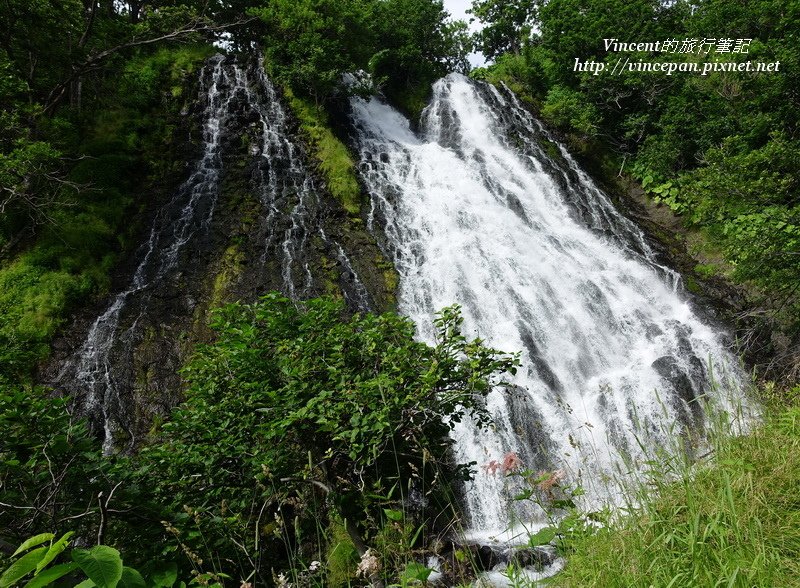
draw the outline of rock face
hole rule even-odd
[[[317,177],[297,136],[297,128],[259,62],[240,64],[230,57],[215,56],[202,69],[197,99],[187,116],[188,140],[198,154],[183,184],[150,214],[149,229],[142,237],[142,244],[119,270],[111,297],[78,317],[66,336],[55,343],[53,357],[42,373],[43,381],[75,399],[77,410],[88,415],[94,431],[104,437],[107,451],[133,449],[155,419],[165,416],[181,399],[182,385],[179,371],[195,343],[209,339],[208,312],[225,301],[251,300],[273,289],[299,299],[325,294],[342,296],[351,310],[388,309],[394,297],[383,271],[376,266],[383,258],[374,240],[363,228],[362,219],[348,217]]]
[[[446,541],[435,546],[429,557],[441,575],[438,579],[438,584],[446,586],[462,585],[471,582],[485,572],[496,570],[503,570],[508,566],[540,572],[553,565],[557,559],[556,549],[552,546],[530,547],[514,547],[502,544],[495,545],[471,543],[459,543]]]

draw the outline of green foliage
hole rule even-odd
[[[119,585],[125,588],[144,588],[148,586],[137,570],[124,566],[119,551],[109,546],[98,545],[88,549],[75,548],[70,551],[72,561],[51,565],[68,547],[73,533],[69,532],[55,542],[53,533],[41,534],[30,538],[22,543],[12,557],[21,556],[0,575],[0,588],[7,588],[24,583],[25,588],[40,588],[52,585],[66,577],[75,577],[75,573],[79,570],[88,577],[78,586],[104,588],[115,588]],[[48,541],[48,545],[36,547]],[[155,582],[155,586],[162,585]]]
[[[305,96],[310,96],[318,102],[329,96],[338,85],[342,74],[362,67],[368,58],[373,39],[371,25],[375,2],[362,2],[358,0],[278,0],[265,6],[251,9],[250,13],[264,21],[266,30],[265,49],[270,72],[275,78]]]
[[[267,66],[273,77],[293,90],[299,97],[310,98],[317,104],[326,103],[340,86],[342,74],[362,70],[369,71],[390,97],[398,100],[406,108],[405,96],[428,91],[429,84],[451,69],[467,70],[466,57],[472,46],[464,24],[451,22],[440,0],[280,0],[263,7],[252,7],[249,12],[264,22],[266,33],[264,41]]]
[[[175,174],[170,158],[165,156],[164,144],[171,142],[173,129],[166,122],[179,106],[174,100],[167,101],[161,89],[171,85],[184,86],[210,49],[190,46],[177,51],[164,50],[132,60],[121,76],[121,84],[103,110],[84,125],[81,138],[73,135],[74,125],[65,119],[49,120],[50,142],[27,143],[0,156],[0,175],[12,191],[18,181],[32,187],[40,180],[54,187],[40,190],[43,199],[19,209],[13,200],[8,203],[7,214],[0,216],[0,248],[6,243],[5,256],[0,255],[0,375],[13,379],[25,379],[35,363],[46,357],[50,340],[77,305],[106,293],[110,283],[109,273],[136,225],[130,222],[130,213],[145,201],[141,193],[156,179]],[[64,167],[54,143],[59,143],[64,151],[79,154],[64,177],[55,176],[55,170]],[[14,255],[14,244],[36,229],[26,252]],[[18,180],[6,178],[3,174],[17,174]],[[32,214],[36,217],[29,222],[22,222]],[[45,174],[36,181],[35,174]]]
[[[536,19],[536,0],[516,0],[512,1],[494,0],[473,0],[472,7],[469,11],[476,19],[486,24],[476,35],[476,46],[484,54],[487,59],[494,59],[506,53],[519,54],[524,43],[530,38],[532,26]]]
[[[386,0],[376,4],[376,35],[377,43],[373,58],[370,63],[370,73],[377,79],[385,80],[385,93],[410,115],[417,116],[420,109],[414,98],[420,94],[426,95],[432,82],[452,69],[466,70],[466,55],[471,47],[463,38],[463,28],[448,22],[441,0]]]
[[[72,516],[84,513],[100,490],[106,489],[108,466],[101,454],[99,446],[89,435],[85,423],[80,421],[73,422],[66,410],[68,404],[64,399],[49,398],[42,390],[6,385],[0,379],[0,427],[4,432],[4,442],[0,448],[0,485],[3,491],[3,501],[7,506],[0,510],[0,526],[4,536],[18,539],[37,530],[60,527]],[[87,520],[78,518],[77,530]]]
[[[433,571],[432,569],[416,562],[409,562],[406,566],[400,578],[402,587],[418,584],[425,584]]]
[[[72,558],[79,566],[93,583],[99,588],[113,588],[119,583],[123,576],[123,567],[122,560],[118,551],[108,546],[99,545],[89,549],[73,549],[71,553]]]
[[[479,340],[469,341],[460,334],[461,319],[456,308],[445,309],[436,321],[439,334],[435,348],[414,341],[411,321],[392,314],[345,317],[342,304],[322,298],[298,304],[273,293],[254,305],[231,305],[218,311],[212,325],[219,337],[214,344],[200,347],[184,373],[189,385],[186,402],[165,425],[158,441],[143,450],[138,459],[142,480],[156,480],[155,498],[174,513],[184,508],[185,516],[174,517],[175,537],[191,552],[223,554],[238,567],[234,572],[246,577],[261,558],[249,560],[244,556],[267,549],[274,554],[276,540],[292,553],[325,514],[316,489],[325,488],[328,505],[368,540],[379,530],[384,510],[397,511],[395,490],[403,494],[413,488],[434,498],[448,494],[447,480],[464,473],[464,467],[450,462],[447,430],[467,414],[486,420],[481,398],[501,382],[501,373],[515,370],[516,358],[485,347]]]
[[[575,130],[589,136],[595,132],[599,119],[596,109],[591,103],[586,103],[580,93],[561,86],[553,86],[548,92],[541,111],[543,117],[549,122],[557,126]]]
[[[351,216],[360,215],[362,196],[355,169],[355,164],[349,150],[333,133],[328,122],[327,114],[322,107],[314,105],[310,100],[297,97],[288,88],[286,93],[290,106],[300,122],[301,128],[317,159],[320,171],[324,174],[327,188]]]

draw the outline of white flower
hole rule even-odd
[[[378,558],[370,547],[362,556],[357,569],[357,576],[369,577],[376,573],[380,570],[380,564]]]

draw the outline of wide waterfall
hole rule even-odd
[[[466,332],[501,350],[521,352],[522,368],[508,389],[492,393],[487,401],[495,423],[488,432],[462,421],[454,432],[458,461],[476,464],[476,478],[463,489],[470,530],[478,536],[498,536],[518,522],[544,524],[535,506],[509,500],[521,488],[516,480],[503,476],[500,465],[509,458],[537,471],[563,470],[570,483],[583,485],[588,501],[601,502],[613,495],[608,479],[646,457],[651,446],[691,446],[701,438],[708,404],[729,410],[726,391],[740,388],[737,363],[726,349],[724,332],[700,317],[682,290],[680,276],[662,264],[639,229],[618,212],[569,155],[519,103],[511,92],[453,74],[438,82],[416,132],[407,119],[378,98],[350,100],[362,176],[372,200],[367,223],[400,272],[399,310],[417,323],[420,338],[431,341],[433,315],[453,302],[462,305]],[[140,407],[148,401],[133,366],[145,340],[173,338],[146,361],[166,364],[174,375],[185,350],[179,341],[187,323],[169,323],[176,316],[195,317],[201,292],[192,283],[192,267],[209,267],[220,238],[226,153],[248,143],[250,183],[261,210],[249,237],[259,250],[248,263],[248,273],[265,275],[257,288],[277,287],[296,299],[314,295],[313,247],[344,276],[341,291],[353,310],[368,310],[374,305],[351,260],[354,252],[340,232],[325,225],[320,190],[308,168],[303,148],[292,139],[291,121],[262,67],[241,67],[234,59],[216,56],[201,71],[199,101],[203,108],[201,154],[184,183],[156,214],[148,237],[136,254],[129,282],[111,298],[56,377],[58,387],[80,399],[96,430],[103,433],[107,452],[123,444],[134,447]],[[163,414],[177,399],[161,400]]]
[[[458,461],[476,463],[477,474],[464,490],[470,529],[475,535],[498,535],[518,521],[537,524],[537,509],[509,499],[519,488],[497,469],[508,455],[534,470],[562,470],[570,482],[583,485],[589,501],[602,502],[610,497],[609,479],[656,446],[673,447],[675,438],[688,440],[704,426],[706,400],[723,409],[729,406],[725,387],[711,384],[725,380],[738,390],[737,362],[726,349],[724,334],[700,318],[683,293],[678,275],[660,264],[640,230],[616,211],[604,194],[508,91],[452,74],[435,84],[432,102],[423,113],[419,133],[412,130],[407,119],[378,98],[350,100],[363,178],[371,195],[370,225],[386,234],[386,246],[400,274],[399,311],[415,320],[422,340],[431,340],[434,312],[453,303],[462,305],[466,332],[504,351],[521,351],[522,367],[510,392],[492,392],[487,402],[496,422],[488,433],[463,422],[454,431]]]

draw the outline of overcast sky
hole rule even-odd
[[[461,19],[469,22],[471,15],[466,14],[466,10],[471,7],[472,0],[443,0],[445,9],[450,13],[453,19]],[[485,59],[482,54],[471,54],[469,57],[470,63],[475,67],[484,65]],[[471,25],[471,30],[478,30],[480,27],[477,21]]]
[[[461,19],[468,20],[468,16],[465,11],[471,6],[471,0],[444,0],[444,5],[445,7],[455,19]]]

